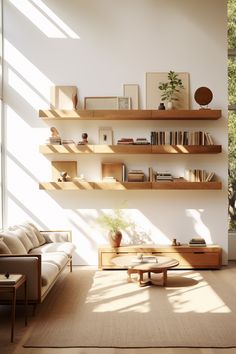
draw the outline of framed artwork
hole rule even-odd
[[[157,109],[161,101],[161,92],[158,88],[160,82],[164,82],[168,80],[168,72],[147,72],[146,75],[146,109]],[[174,101],[175,109],[189,109],[189,73],[185,72],[178,72],[177,74],[182,81],[184,88],[176,95],[179,101]]]
[[[131,109],[131,99],[132,98],[128,97],[120,96],[122,97],[117,97],[117,109],[122,110],[122,109],[127,110]]]
[[[102,127],[100,128],[99,129],[99,144],[108,145],[113,145],[113,132],[111,127]]]
[[[123,84],[123,95],[126,97],[130,97],[131,101],[131,109],[139,109],[139,85],[137,84]]]
[[[87,110],[100,110],[98,109],[105,110],[110,110],[117,109],[117,96],[105,96],[103,97],[85,97],[84,100],[84,109]]]
[[[77,87],[75,86],[52,86],[50,89],[50,108],[53,109],[73,109],[74,107],[74,99],[76,95],[77,97]]]

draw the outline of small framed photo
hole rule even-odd
[[[131,98],[129,97],[120,96],[122,97],[117,97],[117,109],[122,110],[127,110],[131,109]]]
[[[113,145],[113,131],[111,127],[102,127],[100,128],[99,129],[99,144],[108,145]]]

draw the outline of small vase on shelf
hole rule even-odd
[[[172,110],[173,108],[173,102],[172,101],[168,101],[167,104],[167,110]]]
[[[163,102],[161,102],[158,107],[158,110],[165,110],[165,106]]]

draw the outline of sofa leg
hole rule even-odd
[[[70,261],[70,272],[72,272],[72,258]]]

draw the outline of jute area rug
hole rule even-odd
[[[227,348],[236,346],[236,269],[225,269],[218,271],[169,271],[167,287],[151,286],[140,288],[137,283],[127,283],[126,271],[98,271],[85,269],[81,267],[74,267],[73,273],[64,272],[63,276],[58,280],[51,292],[39,308],[34,324],[24,345],[26,347],[93,347],[134,348],[169,347]]]

